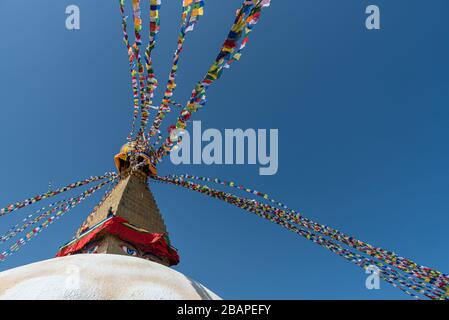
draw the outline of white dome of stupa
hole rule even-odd
[[[131,300],[220,300],[218,296],[197,282],[172,269],[160,264],[140,258],[109,254],[77,254],[43,261],[8,270],[0,273],[0,300],[13,300],[17,299],[30,300],[118,300],[122,299]]]

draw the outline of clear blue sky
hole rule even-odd
[[[261,178],[256,166],[212,166],[198,165],[175,167],[166,162],[160,167],[160,174],[187,173],[231,179],[267,192],[317,221],[337,228],[370,243],[395,251],[420,263],[448,272],[449,180],[449,2],[445,0],[301,1],[273,0],[256,29],[240,62],[232,67],[208,93],[208,106],[196,114],[206,128],[279,128],[279,174]],[[91,0],[1,0],[0,43],[0,141],[3,151],[0,160],[0,206],[47,190],[49,180],[59,186],[113,169],[113,156],[124,142],[131,124],[132,102],[127,56],[123,45],[117,1]],[[389,299],[408,298],[384,282],[380,291],[369,291],[364,288],[365,275],[362,270],[316,245],[264,220],[221,202],[171,186],[155,185],[152,189],[168,226],[173,244],[179,249],[182,261],[176,269],[201,282],[224,298],[296,299],[321,298]],[[189,36],[181,62],[176,100],[185,103],[195,82],[201,78],[216,55],[226,35],[240,1],[206,0],[206,14]],[[52,257],[59,246],[69,240],[95,203],[93,198],[56,223],[0,266],[0,271]],[[178,31],[180,7],[175,1],[163,1],[160,38],[154,54],[156,73],[163,84],[168,73]],[[367,31],[364,24],[366,6],[374,3],[381,7],[382,31]],[[81,31],[65,30],[65,7],[75,3],[81,8]],[[0,219],[0,231],[4,231],[27,213],[20,211]]]

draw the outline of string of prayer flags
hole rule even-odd
[[[141,36],[142,24],[141,11],[140,4],[140,0],[132,0],[133,16],[134,26],[135,42],[132,47],[133,54],[137,65],[138,82],[139,94],[140,109],[141,119],[141,129],[146,118],[145,117],[146,113],[144,113],[146,102],[145,92],[146,84],[145,68],[142,62],[142,59],[140,51],[140,47],[142,44]],[[139,134],[143,131],[140,129]]]
[[[20,233],[27,229],[28,227],[37,223],[43,219],[51,215],[55,212],[67,206],[67,204],[76,202],[77,203],[80,201],[85,199],[103,187],[108,184],[117,178],[111,178],[111,179],[101,183],[94,187],[85,191],[76,197],[73,197],[69,199],[60,201],[56,203],[52,204],[48,206],[48,210],[40,214],[38,213],[43,211],[42,210],[35,212],[36,216],[33,220],[28,219],[34,215],[30,215],[22,221],[23,225],[19,226],[19,224],[10,229],[9,231],[4,234],[0,236],[0,243],[6,242]]]
[[[145,67],[147,72],[145,82],[146,82],[145,95],[145,102],[143,107],[142,107],[140,135],[144,135],[147,125],[149,117],[151,106],[153,102],[154,93],[158,85],[158,82],[155,75],[153,67],[153,61],[151,55],[156,43],[158,33],[160,29],[160,21],[159,12],[161,4],[161,0],[150,0],[150,9],[149,42],[146,48],[145,53]]]
[[[28,206],[45,199],[55,196],[59,194],[91,183],[97,181],[113,177],[113,178],[117,177],[117,174],[113,172],[109,172],[102,176],[91,177],[87,179],[70,184],[62,188],[56,190],[50,191],[44,194],[37,195],[31,198],[12,204],[0,209],[0,217],[6,214]]]
[[[172,64],[163,98],[162,99],[161,105],[152,125],[149,132],[150,137],[154,137],[158,131],[165,116],[170,110],[169,105],[175,89],[176,85],[175,79],[177,74],[179,58],[182,52],[187,33],[193,30],[195,25],[199,19],[204,13],[203,9],[204,5],[203,0],[184,0],[182,10],[181,25],[179,35],[178,33],[177,47],[174,54]]]
[[[105,185],[116,179],[114,177],[110,177],[108,181],[104,182],[100,185],[93,187],[88,190],[81,196],[69,201],[53,215],[44,221],[43,223],[29,231],[25,236],[21,238],[17,241],[8,249],[0,253],[0,262],[5,261],[7,257],[8,257],[20,250],[24,245],[33,239],[39,234],[46,229],[57,220],[65,214],[85,200],[88,197]]]
[[[177,180],[171,180],[159,177],[158,181],[172,184],[184,187],[191,190],[219,199],[253,213],[272,222],[282,226],[320,245],[350,261],[362,267],[367,266],[366,258],[360,257],[353,253],[330,241],[327,241],[322,237],[317,236],[311,232],[295,227],[291,224],[275,216],[270,215],[266,212],[261,211],[254,207],[252,201],[234,196],[230,194],[197,184],[189,182]],[[386,280],[389,281],[388,277]]]
[[[150,0],[150,13],[149,36],[149,42],[144,52],[145,65],[143,64],[140,49],[142,42],[141,32],[142,30],[142,22],[140,0],[132,0],[133,23],[135,40],[134,44],[130,46],[129,37],[127,31],[127,18],[125,15],[125,0],[119,0],[120,10],[122,21],[122,26],[124,37],[124,42],[128,53],[132,83],[133,99],[133,117],[131,130],[128,136],[128,140],[132,140],[140,111],[140,129],[137,135],[142,136],[148,121],[149,113],[149,107],[152,103],[154,92],[157,87],[157,80],[154,73],[151,53],[155,46],[157,36],[160,26],[159,11],[161,2],[158,0]]]
[[[247,43],[249,34],[259,20],[262,9],[270,5],[270,0],[250,0],[252,1],[244,0],[241,7],[238,11],[235,19],[227,38],[224,43],[217,57],[212,65],[207,72],[203,80],[197,83],[191,94],[189,101],[180,113],[175,124],[177,129],[185,129],[187,120],[199,109],[206,104],[206,89],[221,77],[223,70],[229,68],[232,62],[239,60],[241,56],[241,52]],[[169,134],[165,141],[157,151],[156,156],[159,162],[165,155],[168,155],[174,146],[182,141],[182,137],[171,138]],[[242,35],[245,36],[242,41]]]
[[[129,55],[133,93],[134,108],[132,125],[128,140],[136,139],[139,143],[141,149],[145,149],[148,144],[145,130],[147,126],[151,108],[158,111],[147,135],[150,140],[158,134],[157,140],[153,145],[157,145],[162,139],[160,128],[166,113],[170,112],[171,99],[176,87],[176,77],[180,55],[183,49],[186,34],[194,29],[195,24],[204,13],[204,0],[183,0],[181,23],[181,29],[178,36],[178,40],[164,96],[159,106],[153,106],[154,92],[158,84],[153,71],[151,55],[160,26],[159,13],[161,0],[150,0],[150,39],[145,54],[145,69],[140,54],[142,22],[140,0],[132,0],[133,17],[135,42],[131,47],[128,37],[124,4],[124,0],[119,0],[125,44]],[[241,53],[248,40],[248,35],[259,20],[262,8],[269,6],[270,0],[245,0],[238,11],[233,25],[214,63],[208,71],[204,79],[195,87],[190,100],[182,109],[174,128],[184,129],[187,121],[191,114],[206,103],[205,90],[221,75],[223,68],[229,68],[231,63],[240,59]],[[161,161],[163,156],[170,152],[175,143],[180,143],[183,139],[174,134],[169,130],[167,138],[155,153],[156,163]],[[134,138],[135,124],[140,115],[140,129]]]
[[[429,273],[430,278],[423,278],[418,275],[411,276],[407,275],[403,269],[399,267],[392,267],[391,260],[383,261],[379,261],[377,257],[366,257],[357,252],[353,252],[345,248],[329,235],[324,235],[311,226],[292,219],[288,212],[254,200],[239,197],[226,192],[210,188],[206,185],[200,185],[183,179],[163,177],[157,177],[155,181],[159,181],[176,185],[217,198],[251,212],[282,226],[314,242],[347,259],[366,269],[369,265],[376,265],[381,271],[380,276],[385,280],[391,284],[416,298],[425,297],[432,299],[448,299],[448,286],[441,282],[441,272],[434,270]],[[389,252],[384,249],[383,252]]]
[[[127,140],[131,140],[133,133],[135,129],[135,124],[137,120],[139,111],[139,90],[138,86],[137,73],[135,70],[134,53],[129,41],[129,36],[127,32],[127,18],[125,14],[125,0],[119,0],[120,12],[122,21],[123,41],[127,50],[128,55],[129,59],[129,66],[131,75],[131,79],[133,96],[133,116],[132,127]]]
[[[0,243],[3,242],[7,241],[16,231],[23,228],[23,225],[21,228],[21,223],[23,224],[27,223],[30,219],[38,215],[42,212],[44,212],[44,210],[48,212],[51,208],[55,208],[59,207],[64,204],[67,200],[61,200],[56,202],[55,202],[48,205],[49,206],[44,206],[33,213],[30,214],[21,220],[21,222],[16,224],[12,227],[0,237]]]
[[[214,183],[228,187],[235,188],[260,197],[281,209],[282,209],[289,221],[292,221],[310,229],[332,238],[373,257],[400,269],[405,272],[421,279],[429,279],[429,282],[433,281],[439,287],[449,287],[449,277],[436,270],[418,264],[406,258],[398,256],[397,254],[371,245],[359,240],[352,236],[343,233],[333,228],[319,224],[305,217],[299,213],[280,202],[269,197],[269,195],[250,188],[245,187],[232,181],[227,181],[217,178],[200,177],[186,174],[187,175],[169,175],[168,179],[189,180],[187,179]]]

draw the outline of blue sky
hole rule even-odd
[[[273,0],[253,34],[240,62],[232,67],[208,92],[208,105],[194,116],[207,128],[279,128],[279,172],[273,176],[258,176],[258,166],[245,165],[211,166],[202,165],[174,166],[166,161],[158,168],[161,174],[188,173],[234,180],[268,193],[317,221],[337,228],[372,244],[393,250],[420,263],[449,273],[447,252],[449,217],[449,146],[449,41],[449,4],[446,0],[298,1]],[[0,206],[46,191],[50,180],[59,186],[113,169],[113,156],[124,142],[131,125],[132,98],[126,52],[123,46],[117,1],[91,0],[55,1],[1,0],[0,101],[0,141],[3,151],[0,160]],[[362,270],[325,250],[279,227],[224,203],[171,186],[153,185],[152,189],[168,226],[172,242],[180,251],[181,263],[176,269],[201,282],[225,299],[401,299],[407,297],[384,282],[378,291],[365,290],[365,275]],[[215,57],[226,35],[241,0],[206,0],[205,15],[188,38],[180,65],[176,101],[186,101],[194,84],[201,78]],[[53,257],[59,246],[69,240],[98,199],[97,195],[60,220],[0,266],[0,271]],[[160,37],[154,55],[156,72],[161,83],[165,83],[176,42],[181,6],[173,1],[163,1]],[[376,4],[381,8],[382,30],[369,32],[364,26],[366,6]],[[69,31],[65,28],[65,7],[75,3],[81,8],[81,30]],[[23,210],[1,218],[0,233],[4,231],[30,211]]]

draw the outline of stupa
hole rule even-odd
[[[178,299],[221,299],[216,295],[200,284],[169,267],[179,263],[179,257],[176,249],[171,246],[164,221],[147,183],[149,176],[158,174],[151,162],[151,154],[136,153],[136,142],[131,142],[123,146],[119,154],[115,156],[115,161],[120,177],[118,183],[106,197],[99,203],[77,231],[74,239],[60,248],[56,258],[20,267],[0,273],[0,299]]]

